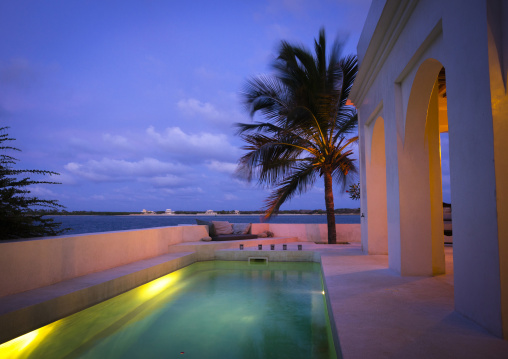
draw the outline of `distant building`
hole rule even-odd
[[[175,213],[170,209],[166,209],[165,214],[168,215],[174,215]]]
[[[240,211],[238,210],[234,210],[234,214],[237,215],[241,214],[240,213]]]
[[[148,211],[145,209],[143,209],[141,213],[144,214],[155,214],[155,212],[153,211]]]
[[[207,210],[205,213],[205,215],[216,215],[217,213],[210,209],[211,210]]]

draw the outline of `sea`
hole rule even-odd
[[[263,222],[261,215],[222,215],[213,216],[208,215],[204,216],[184,215],[82,215],[74,215],[70,216],[47,216],[62,224],[61,228],[70,228],[64,235],[128,230],[183,225],[196,225],[196,219],[208,221],[228,221],[231,223],[259,223]],[[267,223],[327,223],[326,215],[280,215],[270,219]],[[360,215],[335,215],[336,223],[360,223]]]

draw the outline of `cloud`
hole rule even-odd
[[[238,158],[240,153],[239,149],[230,144],[225,134],[215,134],[204,132],[193,134],[186,133],[178,127],[172,127],[168,128],[162,133],[157,132],[152,125],[145,131],[156,143],[164,149],[172,152],[172,154],[178,154],[185,157],[191,156],[194,160],[198,158],[202,160],[210,159],[219,160],[234,159]]]
[[[58,196],[56,193],[49,189],[41,185],[33,185],[29,187],[30,193],[30,195],[43,198],[46,199],[53,199],[57,197]]]
[[[194,118],[214,126],[215,129],[219,128],[231,130],[231,125],[235,122],[240,122],[248,117],[239,112],[237,108],[235,107],[240,101],[237,93],[226,92],[218,91],[216,94],[216,101],[226,107],[226,110],[222,109],[218,106],[209,102],[203,102],[194,98],[183,99],[178,101],[177,105],[180,111],[186,116]]]
[[[117,147],[124,148],[129,148],[129,150],[132,146],[130,141],[125,137],[118,135],[111,135],[107,133],[102,136],[104,142],[111,144]]]
[[[164,162],[151,158],[145,158],[140,161],[134,162],[105,158],[99,161],[92,160],[82,163],[71,162],[64,166],[66,170],[75,175],[96,182],[122,181],[139,177],[155,177],[159,175],[167,175],[167,173],[183,173],[188,169],[185,165]]]
[[[209,170],[228,174],[233,174],[237,168],[237,164],[235,163],[226,162],[222,162],[214,160],[210,160],[206,165],[206,166]]]
[[[184,113],[192,116],[197,115],[206,117],[212,119],[216,119],[222,117],[222,115],[212,104],[207,102],[205,103],[193,98],[190,98],[186,100],[180,100],[177,104],[178,108]]]

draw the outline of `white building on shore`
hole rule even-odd
[[[204,213],[197,213],[197,215],[201,215],[216,216],[217,214],[217,213],[210,209],[208,210]]]

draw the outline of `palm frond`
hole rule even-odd
[[[358,138],[356,133],[358,121],[356,107],[347,105],[347,99],[357,72],[357,56],[341,57],[342,42],[336,41],[331,48],[327,50],[325,33],[323,28],[314,42],[314,54],[301,46],[282,41],[279,50],[279,55],[272,65],[275,72],[272,76],[259,76],[248,81],[243,91],[244,103],[252,117],[258,112],[265,120],[247,124],[237,124],[237,133],[247,144],[242,148],[248,152],[239,160],[237,174],[248,179],[257,178],[259,186],[275,188],[266,202],[266,217],[273,216],[284,202],[305,191],[314,184],[317,175],[331,174],[337,183],[344,189],[357,172],[352,146]],[[326,51],[331,51],[328,59]]]
[[[296,167],[293,173],[282,181],[268,198],[266,201],[266,205],[264,209],[265,213],[265,219],[267,219],[274,215],[279,209],[281,205],[292,198],[296,195],[300,195],[308,190],[308,188],[312,187],[316,179],[317,170],[312,165],[306,164],[301,164]]]
[[[341,59],[339,63],[343,74],[340,105],[341,107],[346,105],[347,100],[349,96],[350,91],[352,87],[358,71],[358,61],[356,55],[350,55]]]

